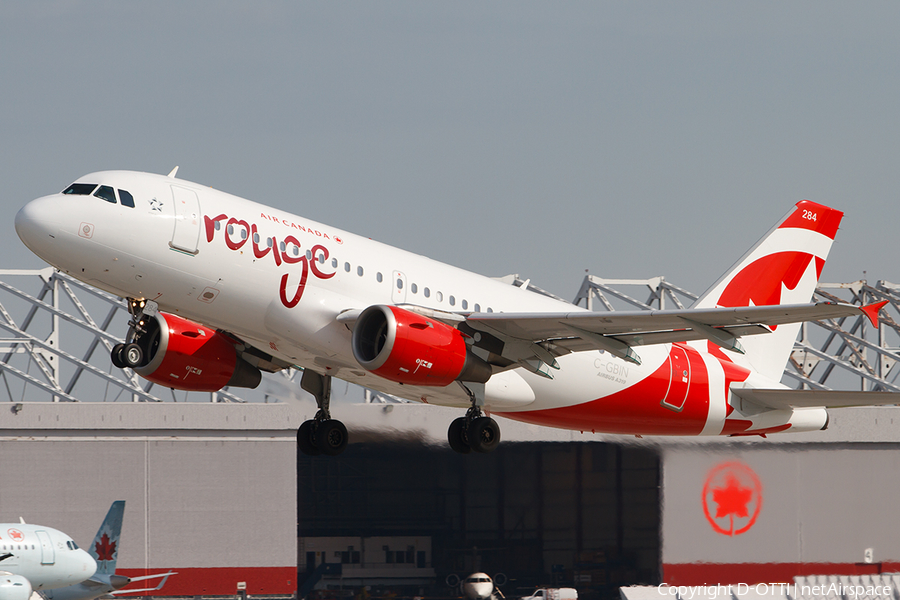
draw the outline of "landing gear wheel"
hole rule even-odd
[[[135,343],[129,343],[124,346],[120,353],[123,362],[126,367],[134,368],[140,365],[143,359],[143,351],[139,345]]]
[[[460,454],[467,454],[471,452],[472,448],[468,443],[465,435],[467,422],[465,417],[459,417],[451,422],[448,431],[448,439],[451,449]]]
[[[480,417],[473,420],[470,424],[467,432],[469,444],[474,451],[481,453],[485,453],[493,451],[500,444],[500,429],[496,421],[489,417]]]
[[[305,455],[314,456],[321,454],[321,451],[314,441],[313,437],[315,421],[311,420],[307,420],[298,428],[297,435],[297,444],[300,451]]]
[[[120,343],[115,345],[114,345],[111,351],[111,361],[113,365],[117,368],[121,369],[126,368],[127,365],[125,364],[124,359],[122,355],[125,345]]]
[[[322,453],[329,456],[334,456],[343,452],[347,445],[348,441],[348,435],[347,430],[343,423],[337,420],[329,419],[319,423],[315,432],[315,443]]]

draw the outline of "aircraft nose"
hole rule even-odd
[[[97,564],[94,558],[87,552],[80,548],[76,551],[79,552],[83,570],[81,574],[85,575],[85,579],[93,576],[97,569]]]
[[[15,219],[15,227],[17,234],[26,246],[41,257],[45,257],[47,248],[54,244],[59,230],[58,215],[58,195],[39,198],[28,203],[17,212]]]

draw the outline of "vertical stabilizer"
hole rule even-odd
[[[116,563],[124,511],[125,501],[114,501],[110,508],[88,551],[97,563],[97,574],[107,574],[111,575],[115,573]]]
[[[694,308],[735,307],[806,303],[810,301],[843,215],[840,211],[805,200],[799,203],[742,258],[694,304]],[[796,339],[801,323],[777,326],[771,334],[745,337],[741,341],[749,361],[761,374],[775,381],[779,381]]]

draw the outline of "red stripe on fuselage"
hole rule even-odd
[[[684,344],[672,344],[668,359],[650,376],[625,389],[605,397],[572,406],[536,411],[496,413],[508,418],[540,425],[577,430],[624,434],[657,435],[698,435],[704,428],[709,410],[709,379],[705,363],[699,352]],[[681,398],[666,398],[670,387],[670,365],[679,363],[677,359],[673,361],[673,353],[686,353],[690,366],[690,383],[681,412],[665,407],[663,400],[677,404]]]

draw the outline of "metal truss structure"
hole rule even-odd
[[[56,402],[87,400],[111,401],[160,402],[164,399],[153,394],[155,384],[141,379],[130,369],[121,370],[112,366],[110,356],[111,346],[124,340],[109,329],[114,327],[125,333],[129,314],[124,301],[50,268],[39,270],[0,270],[0,396],[11,402],[51,400]],[[241,402],[245,401],[225,390],[210,394],[177,392],[156,386],[163,391],[160,395],[175,401],[196,400],[197,395],[205,400]],[[9,282],[14,281],[31,292],[23,291]],[[125,318],[114,324],[117,316]]]
[[[114,368],[108,356],[113,345],[123,340],[115,331],[126,332],[129,315],[124,301],[47,267],[41,270],[0,270],[0,398],[9,402],[46,401],[202,401],[223,402],[268,401],[269,396],[242,389],[242,398],[226,389],[211,394],[176,392],[141,379],[132,371]],[[846,284],[820,284],[815,299],[865,304],[885,299],[889,302],[882,311],[880,327],[874,328],[863,317],[804,324],[784,377],[807,389],[852,389],[900,391],[897,379],[900,369],[892,369],[900,356],[900,286],[881,280],[874,287],[862,281]],[[647,310],[689,306],[698,296],[659,277],[643,280],[616,280],[587,275],[573,303],[594,310],[616,310],[616,305]],[[500,280],[548,296],[557,297],[513,275]],[[395,402],[401,400],[364,390],[364,402]],[[289,368],[273,376],[290,385],[298,371]],[[644,302],[623,291],[635,287],[650,295]]]

